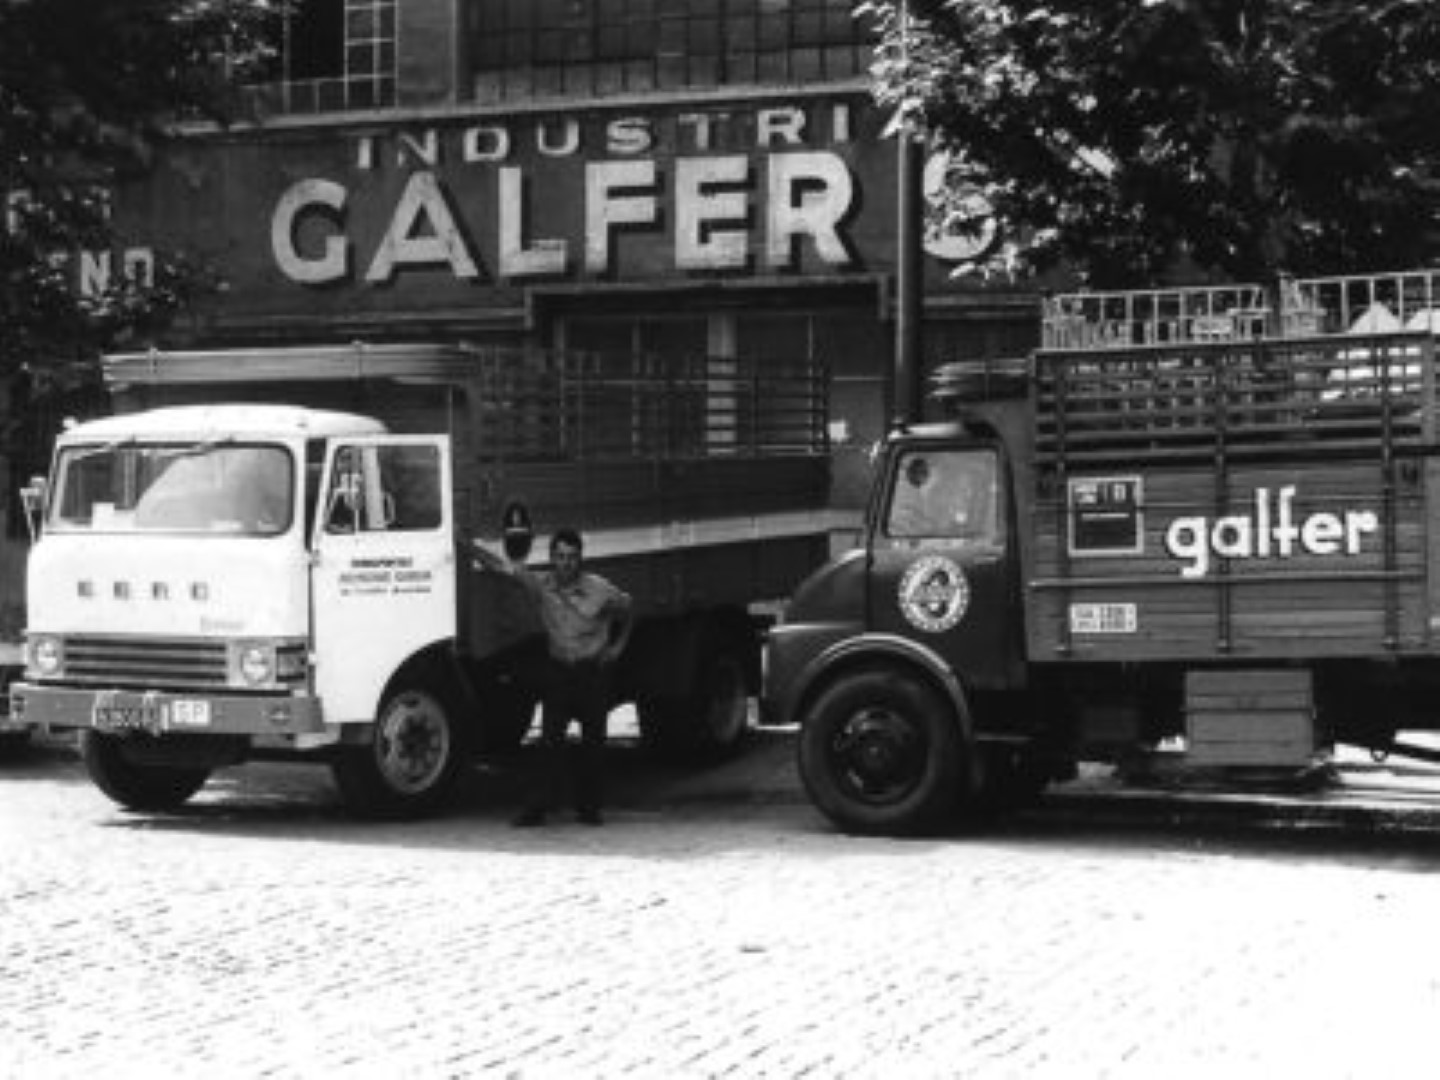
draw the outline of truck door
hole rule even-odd
[[[317,687],[328,722],[372,720],[386,682],[404,660],[432,642],[454,639],[456,620],[456,582],[449,438],[445,436],[386,435],[338,438],[328,447],[313,541],[313,629]]]
[[[869,620],[875,631],[905,636],[936,652],[972,687],[994,689],[1009,686],[1020,661],[1021,615],[1012,571],[1011,530],[1001,457],[995,448],[912,443],[899,445],[892,456],[885,486],[874,514],[870,539],[873,557],[869,599]]]

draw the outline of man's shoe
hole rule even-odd
[[[581,823],[590,826],[599,826],[603,825],[603,814],[597,809],[582,809],[577,812],[577,820]]]
[[[511,823],[514,827],[521,828],[541,826],[545,824],[546,814],[544,810],[533,808],[527,808],[514,817]]]

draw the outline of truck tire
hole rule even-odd
[[[868,835],[917,835],[935,830],[961,805],[965,743],[950,705],[925,682],[897,668],[868,668],[841,675],[820,693],[803,717],[797,746],[799,773],[812,802],[845,832]]]
[[[199,766],[167,765],[135,761],[127,754],[127,738],[92,731],[83,731],[80,740],[82,758],[90,778],[101,791],[120,806],[133,811],[165,811],[180,807],[205,784],[212,770]]]
[[[463,741],[455,708],[434,690],[414,685],[403,685],[389,693],[383,701],[366,745],[340,746],[332,763],[332,771],[346,808],[355,815],[368,818],[411,819],[425,816],[441,808],[452,794],[464,763]]]
[[[637,713],[642,735],[648,747],[666,759],[687,762],[713,762],[729,757],[739,750],[748,731],[749,713],[749,693],[744,659],[734,648],[721,644],[713,650],[705,650],[696,658],[694,686],[689,694],[678,698],[646,698],[637,702]]]
[[[7,760],[19,756],[29,747],[31,740],[31,733],[26,731],[0,733],[0,760]]]

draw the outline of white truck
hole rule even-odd
[[[85,763],[96,785],[124,807],[159,811],[181,805],[215,770],[263,752],[309,755],[330,764],[346,806],[363,815],[416,816],[441,807],[472,753],[512,749],[530,724],[538,689],[530,680],[539,629],[513,581],[474,570],[467,552],[477,535],[493,541],[500,529],[498,501],[513,492],[562,493],[541,525],[579,525],[594,541],[594,561],[636,596],[638,625],[617,680],[656,742],[728,750],[744,733],[748,696],[758,684],[761,597],[779,597],[825,554],[824,518],[795,514],[731,514],[660,519],[647,526],[599,514],[618,499],[637,513],[674,515],[678,504],[655,505],[625,477],[655,475],[661,465],[598,453],[504,465],[505,483],[462,420],[444,434],[396,433],[378,419],[329,409],[253,401],[249,404],[171,405],[80,423],[59,434],[51,475],[26,489],[37,535],[28,563],[26,672],[10,691],[16,721],[49,729],[79,729]],[[303,356],[265,356],[275,371],[306,369],[312,386],[328,355],[313,348]],[[715,466],[767,471],[763,455],[747,457],[735,443]],[[209,358],[204,370],[240,379],[244,358]],[[687,461],[685,490],[703,489],[703,455]],[[288,393],[282,378],[269,387],[277,399]],[[472,393],[494,398],[493,380]],[[195,357],[171,357],[181,370]]]

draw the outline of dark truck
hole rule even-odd
[[[1440,545],[1434,330],[1440,330],[1437,272],[1284,281],[1277,290],[1248,286],[1064,295],[1045,303],[1043,348],[1013,364],[949,364],[936,386],[955,417],[896,431],[884,446],[861,544],[805,581],[768,638],[762,722],[800,724],[798,766],[810,798],[843,830],[904,834],[931,829],[948,817],[1017,804],[1073,773],[1080,760],[1112,761],[1180,745],[1184,766],[1316,768],[1336,742],[1427,755],[1426,747],[1396,743],[1397,732],[1440,728]]]
[[[484,350],[444,344],[354,345],[131,353],[105,359],[116,415],[62,432],[51,478],[28,492],[40,530],[30,561],[27,676],[12,691],[16,717],[29,724],[80,729],[91,776],[121,804],[155,809],[183,803],[213,770],[266,750],[308,756],[331,765],[346,801],[359,812],[414,816],[442,805],[467,754],[512,750],[532,723],[543,646],[534,614],[513,579],[473,568],[469,551],[475,540],[500,547],[502,519],[520,505],[538,533],[534,563],[545,562],[547,533],[565,524],[585,531],[589,563],[634,595],[638,622],[617,678],[621,700],[635,702],[644,738],[677,757],[707,757],[734,749],[747,729],[749,696],[758,689],[761,633],[780,600],[829,553],[826,385],[816,364],[782,358],[646,358]]]

